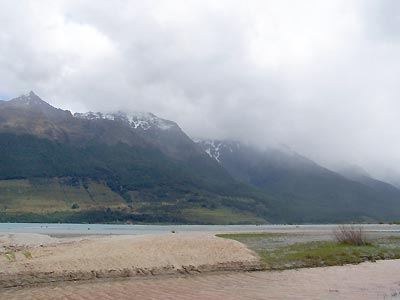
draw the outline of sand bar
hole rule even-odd
[[[256,254],[237,241],[222,239],[206,233],[188,234],[171,234],[162,235],[122,236],[96,236],[65,239],[60,239],[39,235],[8,235],[0,238],[0,244],[4,249],[8,247],[16,252],[15,258],[8,258],[3,254],[0,258],[0,287],[22,286],[31,284],[64,281],[86,280],[100,278],[112,278],[197,273],[233,270],[253,270],[259,268],[259,261]]]

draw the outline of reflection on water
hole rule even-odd
[[[213,275],[195,276],[172,278],[127,279],[127,280],[78,283],[67,283],[48,286],[24,288],[13,288],[0,291],[0,299],[15,300],[35,299],[39,300],[70,299],[82,300],[101,299],[119,300],[138,299],[144,300],[149,299],[198,299],[202,300],[227,299],[296,299],[300,300],[323,299],[368,300],[377,299],[400,299],[400,260],[395,260],[338,267],[292,270],[277,272],[232,273]]]

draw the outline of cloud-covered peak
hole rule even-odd
[[[373,174],[377,168],[400,165],[400,143],[398,137],[400,126],[400,91],[398,81],[400,65],[400,38],[397,13],[400,5],[395,1],[356,0],[296,1],[287,0],[253,1],[144,1],[54,1],[46,0],[39,2],[4,0],[0,12],[0,95],[17,95],[32,88],[55,106],[74,111],[149,111],[163,118],[176,121],[189,135],[220,139],[235,139],[262,146],[284,143],[296,151],[327,165],[339,160],[350,161],[363,166]]]
[[[172,121],[167,120],[160,118],[153,114],[148,112],[134,112],[128,113],[120,111],[113,113],[90,112],[84,113],[75,113],[74,117],[82,119],[93,120],[102,120],[117,121],[122,122],[128,124],[131,128],[135,129],[144,130],[154,129],[167,130],[174,129],[178,128],[178,125]]]

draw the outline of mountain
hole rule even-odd
[[[400,172],[392,168],[378,168],[382,166],[382,164],[376,164],[378,165],[377,170],[375,176],[380,180],[384,180],[382,181],[387,182],[399,189],[400,189]]]
[[[192,141],[175,122],[145,112],[75,113],[53,107],[34,93],[30,93],[11,100],[0,102],[0,221],[53,222],[139,222],[213,224],[225,224],[281,222],[311,223],[315,222],[384,221],[398,220],[400,215],[400,191],[389,184],[375,179],[355,166],[337,172],[331,171],[286,147],[263,149],[258,149],[236,141]]]
[[[280,204],[275,208],[275,212],[286,220],[296,222],[338,222],[348,220],[368,221],[385,220],[397,220],[400,215],[400,191],[391,185],[374,179],[359,170],[352,169],[342,175],[327,169],[287,148],[261,150],[235,141],[224,141],[204,140],[197,143],[208,155],[221,165],[235,178],[245,183],[258,188],[274,198]]]
[[[371,175],[364,169],[360,166],[346,162],[343,161],[338,163],[337,164],[333,169],[334,170],[338,173],[351,180],[362,182],[369,180],[367,179],[372,179]]]
[[[336,172],[342,175],[348,179],[354,181],[361,183],[383,194],[387,195],[392,194],[392,198],[399,197],[400,190],[395,186],[391,184],[374,178],[367,172],[361,167],[350,163],[343,162],[335,168]]]
[[[148,113],[131,113],[119,112],[107,114],[89,112],[82,114],[56,109],[31,92],[9,101],[0,102],[0,220],[41,220],[73,222],[90,221],[103,222],[108,221],[206,223],[251,223],[272,221],[269,208],[271,199],[261,192],[232,178],[225,169],[212,159],[182,131],[177,124]]]

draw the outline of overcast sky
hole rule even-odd
[[[162,117],[174,120],[192,137],[235,138],[263,145],[270,143],[282,143],[326,165],[334,161],[345,160],[370,167],[382,164],[400,171],[400,0],[308,0],[298,1],[240,0],[158,1],[44,0],[30,1],[0,0],[0,98],[7,99],[32,90],[52,105],[75,111],[150,111]]]

